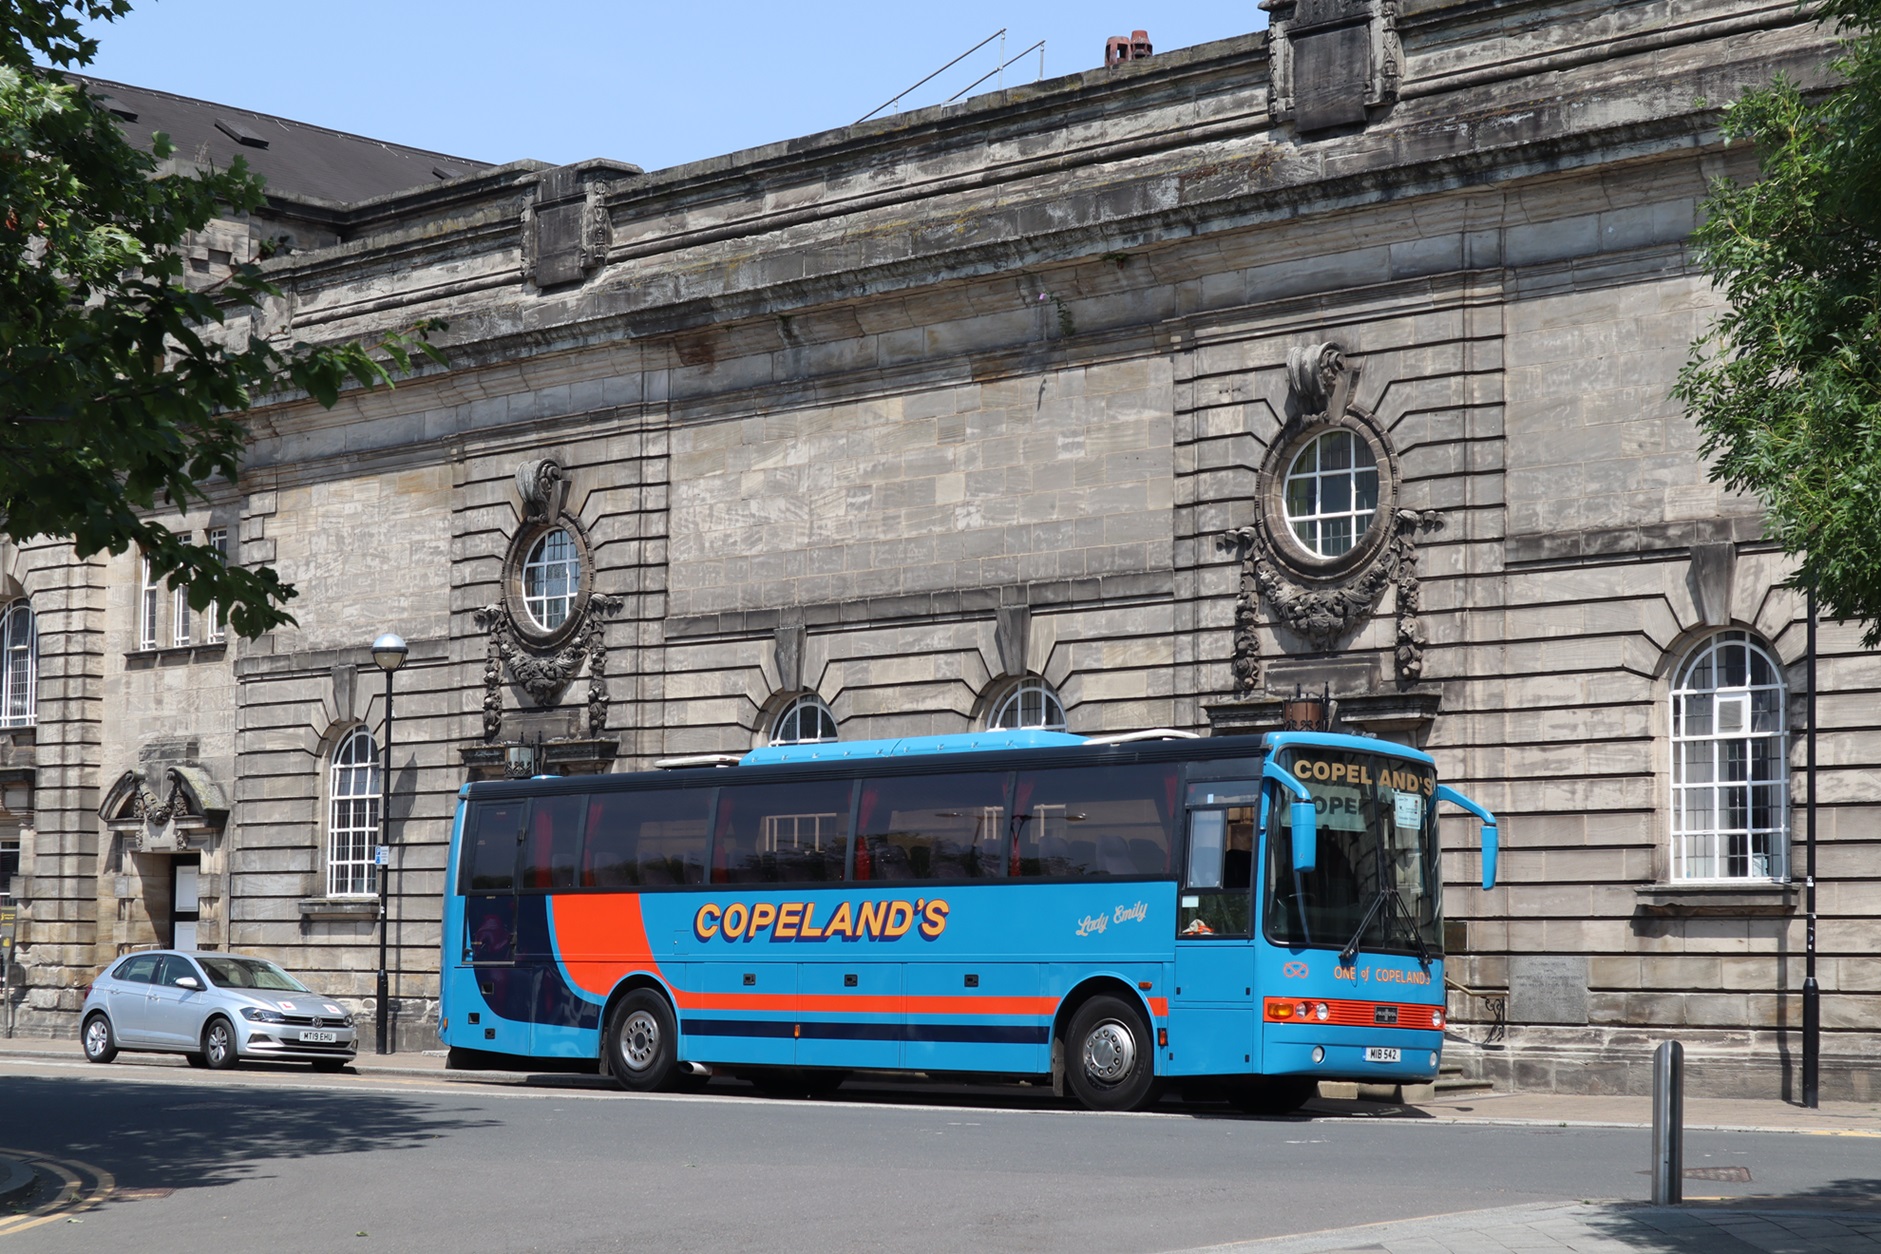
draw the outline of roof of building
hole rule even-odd
[[[270,193],[286,198],[352,203],[490,169],[488,163],[364,137],[254,111],[75,74],[65,74],[66,79],[83,84],[121,119],[128,139],[147,149],[154,132],[166,132],[175,146],[173,163],[227,168],[238,155],[264,180]]]

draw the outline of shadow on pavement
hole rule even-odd
[[[1746,1195],[1719,1200],[1689,1201],[1680,1207],[1625,1206],[1585,1220],[1590,1228],[1609,1240],[1658,1254],[1729,1254],[1733,1251],[1814,1250],[1839,1252],[1881,1247],[1881,1179],[1852,1178],[1827,1182],[1815,1188],[1785,1195]],[[1689,1195],[1697,1181],[1686,1182]]]
[[[437,1103],[375,1093],[251,1086],[219,1088],[204,1084],[179,1085],[61,1078],[7,1077],[0,1089],[0,1106],[7,1110],[0,1139],[9,1149],[80,1161],[111,1173],[121,1189],[192,1189],[223,1185],[264,1173],[269,1160],[419,1148],[448,1133],[499,1125],[497,1120],[440,1110]]]

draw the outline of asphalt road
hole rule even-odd
[[[833,1102],[776,1101],[723,1081],[699,1097],[638,1097],[570,1083],[528,1086],[249,1070],[222,1077],[175,1067],[0,1061],[0,1154],[46,1155],[77,1181],[73,1205],[25,1228],[0,1223],[0,1249],[177,1252],[234,1249],[801,1251],[1169,1251],[1388,1220],[1545,1201],[1644,1196],[1647,1136],[1636,1129],[1516,1127],[1329,1118],[1258,1119],[1178,1106],[1139,1116],[1086,1114],[1027,1092],[862,1085]],[[1750,1180],[1688,1181],[1687,1192],[1808,1198],[1875,1183],[1874,1140],[1790,1134],[1689,1133],[1686,1164]],[[105,1199],[84,1209],[86,1188]]]

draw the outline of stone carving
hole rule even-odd
[[[1435,516],[1396,508],[1397,460],[1366,412],[1351,402],[1361,367],[1338,341],[1327,341],[1290,349],[1287,360],[1291,416],[1273,440],[1262,472],[1260,521],[1221,538],[1241,555],[1233,634],[1235,687],[1239,696],[1255,695],[1261,685],[1260,606],[1269,605],[1273,622],[1306,640],[1316,651],[1329,652],[1360,629],[1373,614],[1387,588],[1396,587],[1397,615],[1394,668],[1400,682],[1413,683],[1422,673],[1424,640],[1420,619],[1415,535],[1436,523]],[[1378,469],[1377,521],[1345,552],[1323,556],[1298,546],[1287,528],[1284,486],[1290,462],[1307,440],[1338,428],[1348,430],[1368,447]]]
[[[1235,609],[1235,626],[1233,636],[1234,655],[1232,664],[1236,694],[1244,696],[1257,692],[1260,685],[1261,651],[1259,637],[1259,589],[1252,562],[1243,556]],[[1231,534],[1230,541],[1251,547],[1254,541],[1254,528],[1242,528]]]
[[[1372,615],[1386,587],[1395,586],[1397,595],[1394,669],[1399,682],[1412,684],[1422,676],[1426,640],[1421,621],[1416,542],[1417,532],[1442,526],[1439,515],[1400,509],[1395,515],[1393,533],[1379,560],[1349,581],[1321,586],[1307,586],[1289,577],[1271,558],[1259,528],[1240,527],[1225,538],[1242,552],[1242,569],[1235,610],[1233,670],[1237,695],[1253,695],[1260,687],[1259,605],[1264,598],[1276,622],[1308,640],[1319,651],[1332,651],[1340,639],[1356,631]]]
[[[1400,681],[1408,684],[1416,681],[1422,676],[1426,641],[1420,616],[1421,594],[1417,573],[1417,552],[1414,534],[1421,529],[1433,529],[1442,525],[1441,517],[1432,511],[1419,512],[1402,510],[1397,515],[1397,527],[1392,544],[1392,563],[1395,567],[1396,595],[1396,639],[1394,655],[1396,673]]]
[[[1343,411],[1344,405],[1334,405],[1335,394],[1347,371],[1344,349],[1339,343],[1330,341],[1309,347],[1295,347],[1289,350],[1287,368],[1290,385],[1303,413],[1316,415]]]
[[[589,173],[640,173],[637,167],[592,162],[541,171],[534,201],[523,212],[523,261],[529,277],[540,289],[578,282],[604,263],[611,240],[611,225],[605,202],[609,182],[584,176],[584,166]]]
[[[495,740],[503,728],[502,681],[505,672],[541,709],[555,706],[586,663],[589,671],[587,702],[588,735],[597,736],[605,729],[609,702],[605,680],[607,651],[603,619],[621,610],[622,598],[597,594],[588,600],[586,617],[576,632],[560,647],[549,651],[533,650],[524,642],[507,607],[499,602],[473,612],[474,621],[489,636],[484,677],[483,725],[485,741]]]
[[[542,458],[520,463],[515,474],[518,491],[524,507],[525,519],[531,521],[552,519],[560,513],[568,482],[564,468],[553,458]]]
[[[1262,0],[1261,7],[1269,12],[1270,112],[1276,122],[1293,121],[1301,134],[1367,122],[1371,110],[1387,108],[1398,98],[1403,60],[1397,30],[1399,0]]]
[[[171,785],[167,797],[160,801],[156,795],[147,789],[139,788],[132,800],[132,810],[136,817],[148,824],[162,826],[187,809],[187,802],[181,781],[173,777],[170,781]]]
[[[1257,587],[1275,613],[1277,620],[1324,651],[1332,648],[1336,640],[1356,628],[1370,613],[1394,575],[1388,562],[1373,565],[1352,582],[1317,588],[1304,587],[1287,578],[1265,555],[1257,554],[1252,559]]]
[[[584,626],[583,635],[589,654],[588,733],[589,737],[598,737],[606,730],[609,701],[606,679],[606,660],[608,651],[602,620],[619,612],[624,603],[619,596],[598,595],[590,599],[588,619]]]

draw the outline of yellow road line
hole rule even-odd
[[[115,1177],[104,1169],[75,1160],[62,1160],[31,1152],[5,1150],[0,1146],[0,1152],[36,1168],[48,1171],[60,1180],[60,1188],[56,1197],[29,1212],[0,1220],[0,1236],[10,1235],[87,1212],[110,1198],[116,1189]],[[84,1183],[88,1175],[94,1183],[89,1190]]]

